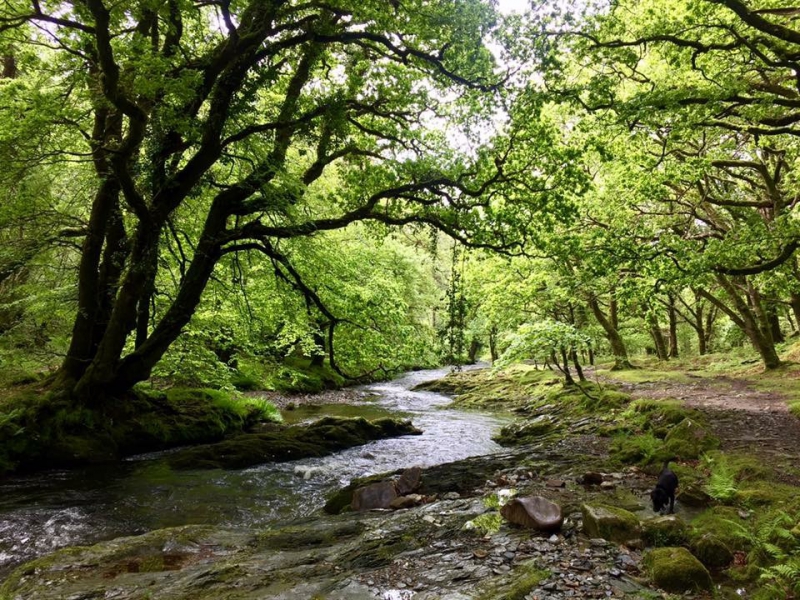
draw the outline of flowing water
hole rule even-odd
[[[412,391],[417,384],[445,376],[447,369],[412,372],[395,381],[364,386],[364,391],[378,398],[358,406],[301,407],[287,416],[294,421],[330,414],[363,415],[370,418],[387,414],[408,416],[425,434],[378,441],[329,456],[231,471],[171,471],[155,455],[136,457],[117,465],[43,473],[0,481],[0,577],[20,562],[66,546],[86,544],[165,527],[192,524],[208,524],[235,527],[262,527],[311,514],[320,508],[331,491],[345,485],[353,478],[417,465],[428,466],[494,452],[500,449],[490,438],[504,422],[496,416],[447,408],[451,400],[437,393]]]

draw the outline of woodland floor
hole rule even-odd
[[[779,469],[787,483],[800,485],[800,421],[789,413],[787,405],[788,396],[780,391],[756,389],[757,383],[743,379],[723,375],[708,377],[686,374],[687,381],[665,379],[654,381],[626,382],[614,378],[612,373],[602,378],[617,385],[620,390],[632,394],[635,398],[657,399],[672,398],[683,400],[686,406],[700,410],[707,415],[712,428],[721,441],[723,450],[728,451],[742,450],[763,458]],[[800,372],[792,371],[783,374],[788,378],[797,378]]]

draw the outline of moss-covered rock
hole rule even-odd
[[[266,462],[277,462],[322,456],[344,449],[365,444],[369,441],[407,435],[417,435],[422,433],[410,421],[386,418],[371,421],[361,418],[344,418],[326,417],[308,425],[294,425],[260,433],[244,434],[218,443],[188,448],[170,455],[166,460],[170,466],[177,469],[242,468]]]
[[[644,566],[649,576],[656,585],[668,592],[677,593],[682,593],[690,591],[712,591],[713,583],[709,573],[705,566],[686,549],[682,547],[668,547],[655,549],[647,553],[644,558]]]
[[[689,532],[687,525],[681,518],[675,515],[666,515],[642,521],[642,538],[648,545],[657,547],[682,545],[688,540]]]
[[[528,444],[537,440],[546,434],[554,430],[556,425],[554,418],[548,415],[539,415],[533,419],[519,423],[515,423],[506,426],[501,429],[500,433],[493,438],[498,443],[504,446],[510,446]]]
[[[719,447],[720,440],[694,419],[686,418],[670,430],[665,439],[665,450],[670,454],[683,460],[699,458],[703,454]]]
[[[747,552],[751,547],[751,537],[737,510],[731,507],[721,506],[714,506],[700,514],[692,521],[690,535],[692,542],[707,534],[712,534],[724,544],[733,552],[742,551]]]
[[[629,433],[618,434],[611,442],[611,454],[614,459],[624,464],[637,464],[643,466],[661,464],[672,456],[666,448],[663,441],[657,438],[650,432],[633,435]]]
[[[620,508],[632,512],[637,512],[646,508],[647,508],[646,504],[629,490],[621,488],[614,491],[614,493],[604,500],[606,504]]]
[[[638,518],[632,513],[620,508],[602,504],[582,504],[581,509],[583,517],[583,529],[585,534],[592,538],[600,538],[617,542],[624,542],[641,537],[641,527]]]
[[[230,434],[243,432],[268,418],[265,413],[266,403],[257,404],[248,399],[235,397],[217,390],[176,388],[163,392],[146,389],[136,390],[93,406],[74,401],[65,395],[41,391],[36,395],[29,390],[6,399],[0,414],[0,471],[29,470],[113,461],[127,455],[170,448],[175,446],[216,441]]]
[[[681,478],[681,483],[680,490],[676,498],[678,502],[687,506],[696,507],[708,507],[712,502],[712,498],[705,490],[702,485],[694,483],[684,484]]]
[[[733,554],[730,549],[721,538],[712,533],[704,533],[692,541],[691,547],[691,551],[707,568],[718,569],[726,567],[733,561]]]

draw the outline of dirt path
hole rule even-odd
[[[789,413],[785,397],[779,393],[754,389],[747,381],[724,376],[712,378],[691,377],[691,382],[683,382],[667,380],[638,383],[633,384],[608,379],[636,398],[664,399],[675,398],[684,401],[687,406],[697,409],[707,414],[715,433],[722,441],[724,450],[744,450],[763,457],[768,460],[794,466],[792,478],[796,477],[796,465],[800,463],[800,420]]]

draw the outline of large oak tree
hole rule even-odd
[[[19,170],[50,166],[57,160],[75,161],[73,169],[84,172],[85,185],[63,190],[84,226],[70,233],[82,243],[77,261],[77,310],[68,352],[54,385],[81,399],[100,401],[145,379],[189,321],[221,256],[248,251],[263,253],[330,324],[331,350],[336,321],[282,250],[283,240],[346,227],[355,221],[372,221],[394,226],[417,224],[434,227],[469,245],[508,249],[520,247],[543,199],[552,202],[565,172],[563,160],[541,134],[522,150],[513,132],[483,147],[476,140],[487,137],[487,120],[496,114],[503,74],[485,45],[498,23],[490,3],[480,1],[288,0],[212,1],[152,0],[49,2],[7,1],[0,20],[2,54],[13,56],[19,77],[1,87],[4,129],[5,153]],[[187,266],[166,308],[153,311],[163,239],[176,235],[175,221],[188,216],[203,221],[197,234],[184,242]],[[341,186],[320,191],[316,186],[327,172]]]

